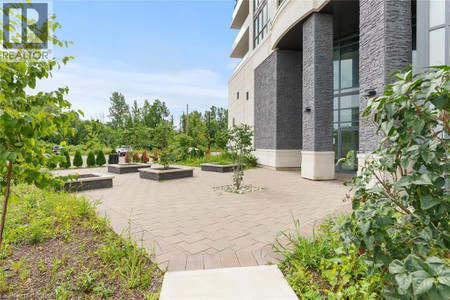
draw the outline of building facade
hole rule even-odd
[[[232,47],[231,57],[241,59],[229,81],[229,126],[245,123],[253,126],[255,154],[260,164],[278,169],[301,168],[302,177],[314,180],[332,180],[337,172],[356,172],[358,159],[364,159],[365,153],[375,150],[380,138],[376,134],[376,126],[361,116],[370,98],[382,93],[391,73],[411,65],[415,71],[425,66],[450,64],[450,0],[363,0],[357,1],[323,0],[237,0],[230,28],[239,30]],[[354,149],[353,163],[336,165],[337,161]]]

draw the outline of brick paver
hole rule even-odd
[[[140,178],[138,173],[114,175],[113,188],[82,192],[93,199],[103,201],[98,207],[99,214],[110,217],[112,228],[119,233],[129,228],[132,237],[141,243],[146,249],[155,253],[155,261],[161,266],[173,271],[196,269],[203,268],[207,269],[224,267],[245,266],[275,262],[276,258],[268,245],[274,242],[277,233],[281,231],[294,232],[294,219],[300,220],[300,233],[311,236],[314,226],[321,220],[334,213],[341,213],[350,209],[350,204],[342,201],[349,188],[342,185],[343,180],[319,182],[302,179],[299,171],[278,171],[262,168],[245,171],[244,183],[264,188],[264,190],[243,195],[214,191],[213,187],[230,184],[233,176],[229,173],[221,173],[205,172],[195,167],[194,177],[163,182],[157,182]],[[64,174],[76,172],[83,174],[95,172],[107,173],[107,168],[97,168],[63,171],[58,172]]]

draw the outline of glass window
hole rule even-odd
[[[253,41],[254,48],[263,40],[265,35],[264,33],[268,33],[269,14],[267,0],[264,4],[261,0],[259,3],[263,6],[261,8],[257,8],[254,19],[254,43]]]
[[[438,65],[444,65],[445,63],[445,28],[441,28],[439,29],[433,30],[429,32],[429,62],[431,66]]]
[[[446,1],[444,0],[430,0],[429,3],[430,7],[429,16],[429,26],[432,27],[444,24],[445,22],[445,11],[446,11],[445,7]]]
[[[359,94],[355,95],[352,95],[342,96],[341,99],[340,107],[341,109],[346,108],[359,107]]]
[[[350,88],[359,86],[359,48],[358,44],[352,44],[354,45],[347,46],[340,49],[340,63],[341,89]]]
[[[334,86],[334,90],[339,89],[339,49],[335,49],[333,53],[333,72],[334,80],[333,84]]]

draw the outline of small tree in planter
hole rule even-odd
[[[133,162],[140,162],[140,159],[139,154],[137,151],[133,156]]]
[[[101,166],[107,163],[106,162],[105,156],[102,150],[98,150],[96,160],[96,164],[99,166]]]
[[[128,151],[125,155],[125,163],[131,163],[131,161]]]
[[[74,166],[79,168],[80,167],[83,165],[83,160],[81,154],[81,152],[80,151],[76,151],[73,161],[73,164]]]
[[[87,166],[90,167],[94,167],[96,164],[95,155],[93,151],[91,151],[88,153],[87,162]]]
[[[149,156],[148,158],[147,153],[145,149],[141,157],[141,162],[146,163],[150,162],[149,161]]]
[[[237,166],[233,169],[233,183],[236,189],[239,190],[241,186],[243,180],[244,174],[244,169],[245,161],[246,157],[250,155],[251,151],[253,151],[252,144],[253,131],[250,126],[245,124],[242,124],[238,126],[234,125],[228,132],[230,145],[229,149],[232,154],[234,162]]]
[[[159,159],[160,163],[163,167],[164,171],[165,170],[169,169],[170,165],[174,160],[175,159],[175,155],[166,151],[163,151],[160,155]]]
[[[62,168],[66,169],[70,168],[71,164],[69,152],[65,149],[63,149],[61,153],[65,160],[65,161],[60,162],[59,166]]]

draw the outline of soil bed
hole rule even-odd
[[[100,299],[102,298],[145,299],[145,295],[149,296],[158,293],[162,282],[162,274],[150,260],[148,256],[141,257],[144,268],[153,274],[149,285],[138,288],[130,288],[130,283],[118,274],[117,265],[112,262],[105,261],[105,246],[110,239],[119,239],[112,231],[108,234],[104,232],[96,232],[89,228],[79,226],[73,230],[69,239],[59,238],[33,245],[12,245],[12,254],[5,260],[0,261],[1,267],[4,271],[6,286],[2,287],[0,298],[23,299],[50,299],[67,297]],[[119,246],[115,251],[121,251]]]

